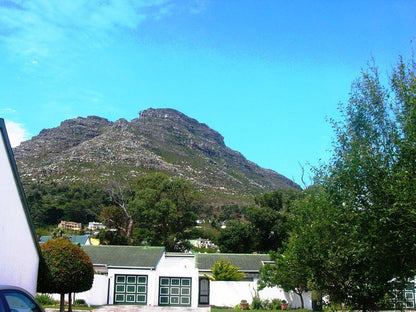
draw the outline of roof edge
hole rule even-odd
[[[107,265],[108,269],[123,269],[140,270],[155,270],[155,267],[146,267],[130,266],[117,266]]]

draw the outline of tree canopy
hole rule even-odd
[[[303,260],[303,255],[299,255],[291,243],[287,245],[283,254],[281,250],[270,253],[271,259],[275,263],[267,263],[260,269],[261,277],[258,283],[260,289],[267,287],[273,287],[277,286],[282,288],[286,291],[293,291],[300,297],[302,310],[304,307],[303,293],[309,290],[309,271]]]
[[[316,172],[315,186],[304,191],[304,197],[295,204],[291,212],[291,228],[289,244],[297,254],[303,255],[312,285],[330,296],[331,301],[346,303],[351,309],[372,310],[383,308],[386,298],[396,290],[400,290],[408,279],[414,276],[416,264],[416,197],[414,192],[416,185],[416,92],[415,65],[413,61],[407,64],[400,60],[391,77],[390,88],[381,84],[377,68],[371,64],[352,85],[349,103],[340,106],[342,121],[333,122],[336,135],[333,156],[330,161]]]
[[[93,266],[90,258],[81,248],[72,243],[66,238],[62,237],[50,240],[41,245],[42,257],[39,271],[37,291],[41,292],[52,293],[57,293],[61,294],[61,304],[60,311],[64,312],[64,302],[63,297],[65,293],[80,292],[89,290],[92,286],[94,275]]]
[[[190,248],[190,244],[187,240],[191,229],[195,226],[197,217],[196,212],[198,203],[196,191],[191,183],[183,179],[172,177],[162,174],[154,174],[135,180],[132,185],[133,194],[133,198],[128,205],[128,209],[132,216],[135,222],[135,238],[138,243],[143,243],[156,246],[160,245],[165,246],[168,251],[182,251]]]
[[[85,224],[91,221],[95,221],[100,212],[103,207],[110,204],[109,198],[102,188],[95,185],[90,185],[79,183],[64,183],[60,184],[54,183],[32,183],[25,186],[25,193],[29,204],[31,216],[36,227],[51,225],[56,225],[62,220],[69,220]]]
[[[222,229],[218,238],[217,241],[220,251],[224,253],[248,253],[254,251],[254,244],[252,234],[252,229],[249,223],[234,220],[227,222],[226,228]]]
[[[255,205],[250,206],[245,209],[245,213],[246,220],[231,220],[226,223],[226,227],[220,231],[220,235],[217,241],[219,247],[222,252],[268,252],[282,247],[283,242],[287,239],[288,235],[287,214],[291,206],[300,195],[300,191],[294,189],[292,190],[278,190],[271,192],[266,192],[260,195],[254,197]]]

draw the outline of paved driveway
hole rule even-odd
[[[106,306],[101,306],[95,309],[91,310],[91,312],[183,312],[181,311],[188,312],[210,312],[210,307],[205,308],[201,308],[179,307],[163,307],[159,306],[127,305],[108,305]],[[48,312],[59,312],[59,309],[46,308],[45,311]],[[73,312],[86,312],[89,310],[79,310],[73,309]]]
[[[188,312],[210,312],[210,307],[202,308],[178,307],[172,307],[154,306],[132,305],[107,305],[105,306],[101,306],[95,309],[91,310],[91,312],[183,312],[181,311]],[[45,311],[48,312],[59,312],[59,309],[46,308]],[[72,310],[75,312],[85,312],[89,311],[81,310],[76,310],[76,308]]]
[[[210,312],[210,307],[202,308],[179,307],[166,307],[156,306],[124,305],[110,305],[106,306],[102,306],[92,311],[97,312],[183,312],[181,311],[188,312]]]

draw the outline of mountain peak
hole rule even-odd
[[[148,108],[148,109],[140,111],[138,115],[142,118],[151,117],[156,118],[171,119],[175,120],[174,119],[184,118],[193,119],[174,109],[168,108],[155,109],[153,108]],[[197,120],[192,119],[195,121]]]
[[[176,110],[170,108],[156,109],[151,108],[139,112],[139,122],[142,126],[144,125],[151,124],[157,127],[161,127],[168,131],[186,133],[188,138],[195,136],[201,136],[213,143],[225,146],[223,136],[203,123],[198,122],[196,119],[191,118],[184,114]]]
[[[126,179],[142,176],[153,171],[161,171],[190,180],[201,190],[211,190],[220,198],[232,198],[257,194],[278,189],[299,188],[294,182],[271,170],[264,169],[246,159],[242,154],[227,147],[222,136],[218,132],[174,109],[155,109],[151,108],[140,112],[140,117],[129,122],[123,118],[113,122],[97,116],[80,117],[63,121],[58,127],[41,131],[38,135],[16,147],[14,152],[22,180],[28,184],[32,181],[43,182],[53,181],[57,183],[78,181],[99,184],[118,177]]]

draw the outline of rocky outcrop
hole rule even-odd
[[[14,149],[15,158],[23,181],[77,181],[102,183],[116,176],[122,176],[127,179],[145,174],[152,171],[164,171],[170,174],[183,177],[193,182],[201,189],[209,189],[230,194],[255,194],[276,189],[299,188],[299,186],[285,177],[271,170],[264,169],[246,159],[242,154],[227,147],[222,136],[204,124],[173,109],[154,109],[150,108],[139,113],[140,117],[129,121],[121,118],[115,122],[99,117],[76,118],[62,122],[59,127],[43,130],[37,135]]]

